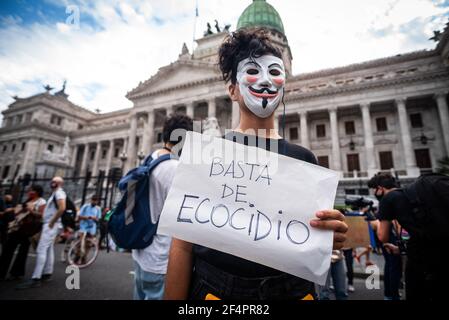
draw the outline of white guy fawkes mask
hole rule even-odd
[[[240,92],[248,109],[260,118],[267,118],[275,111],[283,97],[283,91],[285,83],[285,73],[284,64],[282,60],[272,55],[266,55],[256,58],[248,58],[239,62],[237,69],[237,79],[239,86]]]

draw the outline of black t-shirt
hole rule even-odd
[[[237,276],[249,278],[256,278],[281,275],[283,272],[278,270],[222,252],[198,245],[194,245],[193,250],[194,256],[200,258],[206,262],[226,272]],[[318,163],[312,152],[300,146],[292,144],[283,139],[277,140],[273,139],[255,138],[255,136],[246,136],[240,133],[232,132],[227,134],[224,138],[239,143],[251,146],[262,147],[269,151],[314,164]],[[275,147],[277,143],[277,151]]]
[[[418,239],[418,231],[412,217],[413,213],[413,208],[408,199],[401,189],[397,189],[390,192],[384,196],[380,202],[379,206],[378,219],[381,221],[386,220],[388,221],[397,220],[402,227],[409,233],[410,237],[408,244],[407,254],[409,258],[418,258],[423,256],[423,250],[425,250],[419,242]]]

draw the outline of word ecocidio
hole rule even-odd
[[[254,242],[269,238],[273,238],[277,240],[286,239],[293,244],[302,245],[309,239],[310,233],[308,226],[300,220],[289,220],[283,217],[283,211],[279,210],[275,213],[268,213],[256,208],[255,203],[247,199],[248,191],[251,186],[244,184],[245,180],[265,184],[270,188],[273,178],[270,174],[269,164],[246,163],[233,161],[226,166],[221,158],[214,158],[210,164],[209,178],[213,179],[220,176],[230,179],[221,185],[219,196],[219,200],[213,200],[209,197],[192,194],[184,194],[182,203],[178,211],[177,222],[183,223],[207,225],[217,229],[225,228],[234,232],[246,233]],[[233,184],[233,180],[238,180],[240,184]]]

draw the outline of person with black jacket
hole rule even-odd
[[[407,260],[405,272],[406,300],[424,301],[429,300],[440,300],[447,296],[447,288],[449,284],[447,273],[447,265],[443,261],[444,257],[441,253],[447,250],[447,243],[433,242],[427,240],[433,237],[423,223],[419,223],[416,218],[417,209],[413,204],[412,200],[405,190],[398,187],[396,180],[389,174],[378,173],[368,183],[369,188],[374,189],[374,193],[379,202],[378,221],[378,237],[384,245],[386,252],[391,255],[406,254]],[[409,234],[410,238],[405,244],[401,237],[403,227]],[[398,221],[399,229],[395,231],[395,237],[391,237],[394,229],[394,221]]]

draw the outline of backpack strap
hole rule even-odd
[[[126,186],[127,196],[125,212],[125,225],[128,225],[134,221],[132,213],[136,202],[135,196],[135,192],[137,185],[138,180],[134,180],[130,176],[127,182],[126,180]],[[171,154],[167,154],[159,157],[151,161],[148,165],[146,164],[138,169],[144,167],[146,177],[150,177],[151,173],[159,164],[163,162],[171,159]]]
[[[166,154],[159,157],[155,159],[152,159],[150,163],[148,165],[148,173],[150,174],[152,170],[154,170],[156,166],[163,162],[171,159],[171,154]]]

